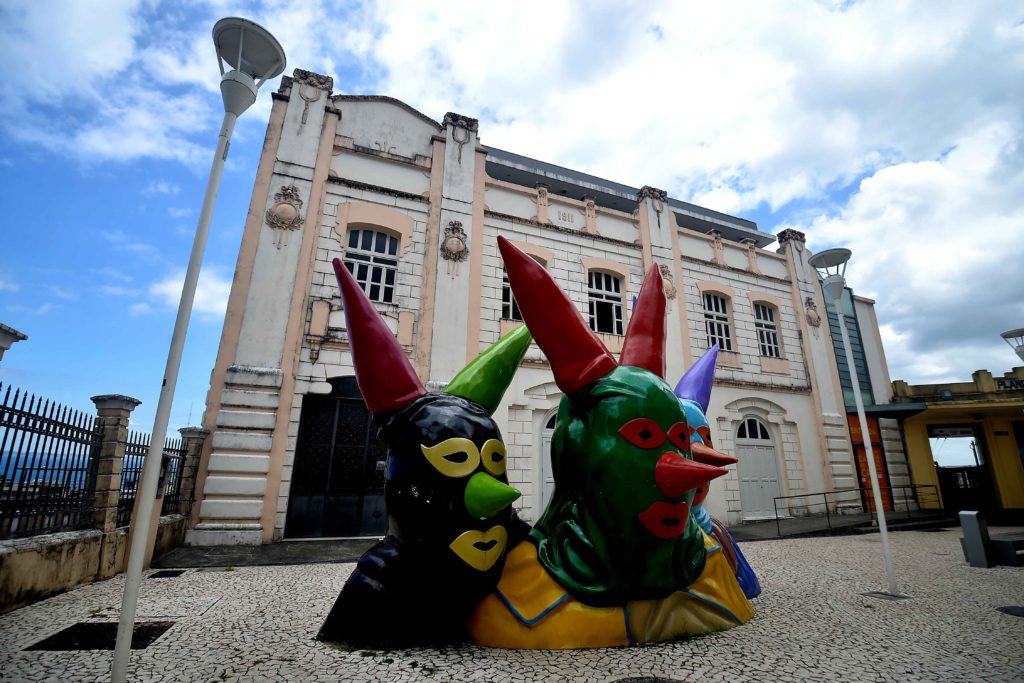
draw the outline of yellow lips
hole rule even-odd
[[[449,546],[457,556],[473,568],[482,571],[486,571],[492,567],[501,556],[508,542],[508,533],[503,526],[497,525],[486,531],[469,530],[459,535]]]

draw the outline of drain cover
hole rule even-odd
[[[862,593],[863,596],[868,597],[890,601],[898,601],[909,600],[910,596],[889,593],[885,592],[876,591],[874,592],[870,592]]]
[[[1020,617],[1024,617],[1024,607],[1020,606],[1005,606],[1001,607],[997,607],[997,611],[1014,616]]]
[[[118,625],[114,622],[80,622],[26,648],[26,650],[60,651],[77,650],[114,650]],[[141,622],[135,624],[130,649],[144,649],[156,640],[176,622],[162,621],[160,622]]]
[[[676,679],[672,679],[661,677],[653,677],[642,676],[638,677],[631,677],[618,679],[612,683],[684,683]]]
[[[160,570],[146,577],[151,579],[155,578],[171,578],[178,577],[185,573],[186,570]]]

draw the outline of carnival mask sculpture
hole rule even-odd
[[[677,384],[674,392],[679,399],[686,415],[692,453],[695,460],[724,468],[739,461],[734,456],[730,456],[715,449],[711,437],[710,425],[706,415],[710,402],[719,347],[714,344],[683,376]],[[719,542],[747,599],[755,598],[761,591],[758,579],[728,529],[718,520],[712,517],[703,504],[709,492],[710,483],[700,486],[693,500],[692,516],[705,533],[713,535]]]
[[[725,628],[748,619],[752,613],[729,568],[716,558],[708,580],[710,555],[718,550],[689,513],[698,488],[727,471],[693,459],[684,408],[664,380],[665,302],[659,268],[649,270],[630,319],[619,360],[615,360],[543,268],[500,236],[498,240],[510,284],[525,321],[548,359],[557,384],[563,393],[550,451],[555,485],[550,502],[526,541],[512,549],[497,591],[474,612],[469,630],[477,643],[506,647],[595,647],[653,641]],[[677,606],[711,598],[691,591],[673,603],[673,597],[703,582],[733,608],[705,619],[693,619]]]
[[[510,505],[521,494],[507,484],[505,444],[491,414],[497,407],[532,338],[524,325],[506,335],[455,376],[442,393],[427,393],[399,345],[346,267],[336,258],[334,265],[344,301],[347,327],[358,384],[378,429],[378,437],[388,448],[384,494],[389,518],[389,534],[362,557],[319,632],[319,639],[366,647],[393,647],[452,642],[463,637],[467,615],[498,582],[507,548],[525,534],[525,526],[515,518]]]

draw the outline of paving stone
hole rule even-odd
[[[881,553],[877,536],[794,539],[743,544],[744,552],[758,573],[765,591],[755,602],[757,616],[746,625],[706,637],[636,648],[577,651],[506,651],[462,645],[441,648],[380,651],[343,651],[313,640],[353,564],[319,564],[241,567],[225,572],[190,571],[177,578],[143,582],[137,613],[167,617],[176,624],[145,650],[132,652],[130,679],[152,681],[322,681],[475,682],[594,681],[605,683],[633,678],[718,681],[849,681],[1024,680],[1024,620],[997,611],[998,607],[1024,604],[1024,567],[973,568],[961,559],[957,530],[933,533],[903,532],[891,536],[899,588],[913,599],[896,603],[860,594],[885,589]],[[73,590],[0,617],[0,679],[19,681],[95,681],[109,678],[110,651],[41,652],[24,648],[79,621],[116,621],[123,588],[123,575]]]

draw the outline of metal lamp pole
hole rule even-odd
[[[238,117],[255,102],[258,89],[263,82],[280,74],[286,65],[284,52],[273,36],[257,24],[241,18],[226,18],[217,22],[213,31],[222,76],[221,88],[225,111],[192,247],[167,358],[150,445],[146,455],[136,493],[138,504],[135,517],[131,520],[132,536],[111,674],[111,683],[125,683],[143,565],[152,542],[149,532],[154,506],[164,444],[187,331],[214,207],[234,125]],[[223,61],[235,68],[225,74]]]
[[[842,306],[842,294],[846,285],[844,276],[846,264],[851,255],[851,250],[840,248],[823,251],[809,258],[810,265],[816,268],[823,277],[822,288],[826,298],[830,300],[837,315],[847,365],[850,373],[856,407],[864,445],[877,521],[879,528],[889,595],[898,596],[896,581],[883,504],[868,426],[859,384],[859,380],[853,357]]]

